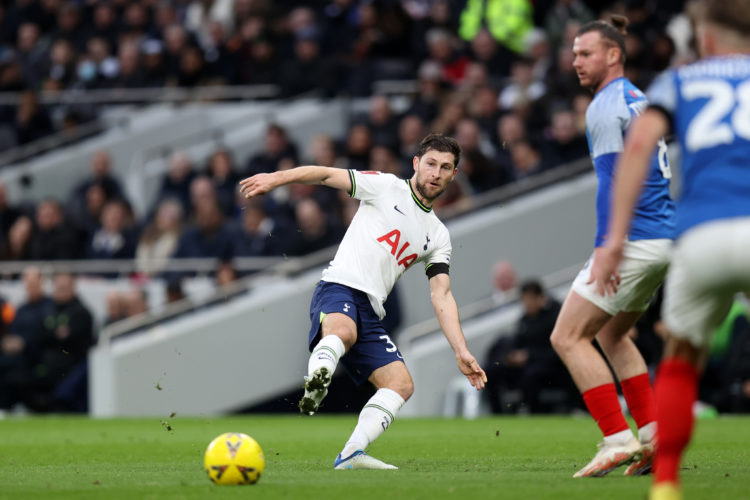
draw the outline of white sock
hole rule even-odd
[[[342,451],[341,456],[345,458],[358,450],[364,450],[373,442],[387,429],[394,419],[396,414],[406,401],[395,391],[385,388],[380,388],[365,405],[360,413],[358,423]]]
[[[649,423],[638,429],[638,436],[641,443],[647,443],[653,441],[655,437],[656,433],[656,421]]]
[[[329,375],[333,374],[340,358],[345,352],[345,346],[341,339],[335,335],[329,335],[322,338],[313,350],[308,361],[308,375],[312,375],[314,371],[322,367],[329,368]]]
[[[634,439],[634,435],[630,429],[627,429],[605,437],[604,438],[604,442],[609,445],[620,444],[624,444],[628,443],[632,439]]]

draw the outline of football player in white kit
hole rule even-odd
[[[696,37],[703,60],[667,71],[656,79],[648,91],[650,106],[634,123],[627,137],[623,154],[618,165],[611,218],[611,235],[592,271],[598,285],[606,291],[618,280],[617,267],[622,258],[625,235],[631,223],[633,209],[651,155],[660,137],[672,131],[681,146],[682,191],[677,203],[677,237],[666,281],[662,315],[669,334],[655,383],[657,407],[658,445],[654,466],[655,475],[649,498],[653,500],[677,500],[682,498],[679,475],[681,457],[691,438],[699,376],[704,367],[711,335],[726,316],[738,292],[750,293],[750,114],[750,0],[703,0],[695,4]]]
[[[348,170],[318,166],[303,166],[288,170],[253,176],[240,181],[241,192],[248,198],[266,193],[279,186],[292,183],[319,184],[347,191],[350,196],[360,200],[360,205],[331,263],[324,271],[311,301],[308,374],[305,378],[305,393],[299,404],[301,412],[312,415],[317,411],[328,390],[332,375],[340,359],[354,383],[361,384],[369,381],[377,390],[361,411],[356,427],[334,463],[334,469],[397,469],[365,453],[366,447],[388,428],[398,411],[413,392],[413,381],[398,349],[381,323],[385,313],[382,305],[398,278],[415,263],[422,262],[429,280],[431,300],[439,323],[456,356],[459,369],[477,390],[482,389],[487,379],[485,373],[468,349],[459,321],[457,305],[450,289],[449,270],[451,247],[448,231],[432,210],[432,204],[455,177],[461,149],[454,139],[433,133],[423,139],[413,160],[414,175],[408,181],[381,172]]]

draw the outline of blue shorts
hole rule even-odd
[[[365,383],[374,370],[396,361],[403,362],[403,358],[397,347],[393,342],[371,305],[367,293],[336,283],[320,281],[313,294],[310,309],[311,326],[309,334],[309,348],[310,352],[319,341],[322,320],[326,314],[338,312],[347,315],[355,322],[357,329],[357,340],[348,352],[340,359],[349,375],[358,386]]]

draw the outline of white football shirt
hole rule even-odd
[[[422,205],[412,190],[410,182],[390,174],[350,170],[351,196],[360,200],[360,205],[340,245],[334,258],[323,272],[322,280],[341,284],[367,293],[374,310],[382,320],[385,315],[383,304],[398,278],[416,262],[423,262],[426,270],[434,264],[450,265],[451,245],[448,231],[431,209]]]

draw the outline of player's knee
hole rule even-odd
[[[347,328],[342,327],[340,328],[334,328],[324,332],[324,336],[330,335],[334,335],[340,338],[344,345],[347,352],[353,346],[356,341],[356,333]]]
[[[553,348],[557,353],[565,352],[571,349],[575,343],[575,337],[568,331],[561,328],[555,327],[550,337],[550,341]]]
[[[410,379],[408,380],[400,381],[393,390],[396,392],[406,401],[410,398],[414,391],[413,381]]]

